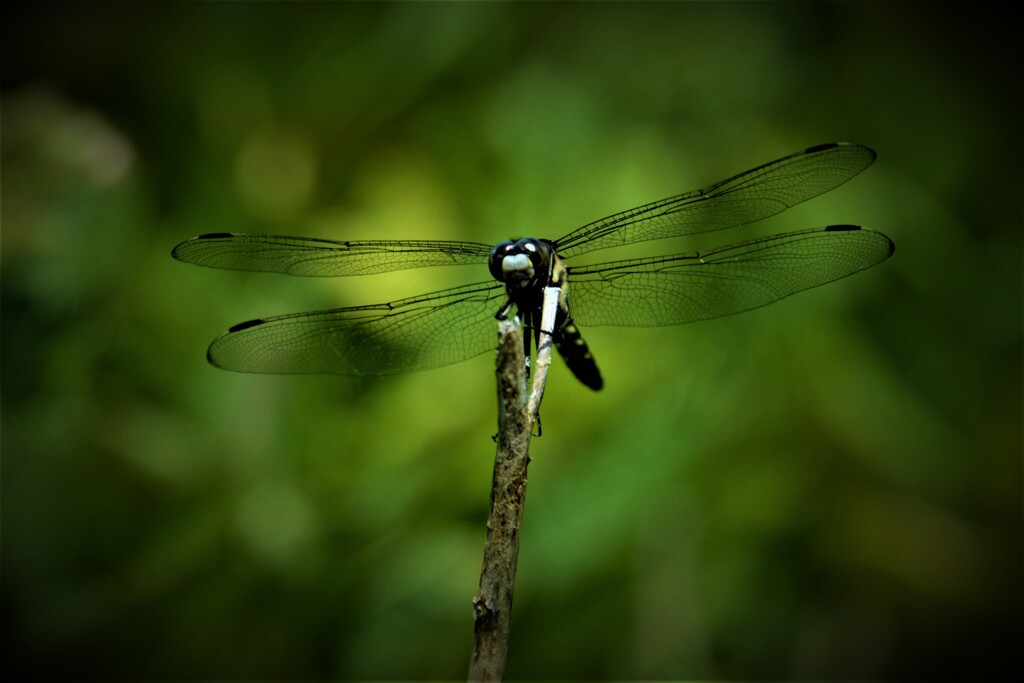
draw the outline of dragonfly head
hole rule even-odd
[[[492,250],[489,261],[489,268],[493,277],[513,289],[529,288],[537,283],[539,276],[544,277],[548,273],[551,260],[552,248],[547,242],[532,238],[524,238],[517,240],[508,240],[500,243]]]

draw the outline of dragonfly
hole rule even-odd
[[[762,220],[842,185],[874,163],[877,154],[865,145],[830,142],[797,152],[702,188],[632,208],[587,224],[555,240],[526,237],[490,244],[467,241],[387,240],[342,241],[314,238],[224,232],[199,235],[175,246],[171,256],[181,261],[212,268],[316,277],[366,275],[428,266],[459,265],[488,266],[491,279],[383,303],[272,316],[238,323],[213,340],[207,351],[208,362],[220,369],[248,373],[377,376],[430,369],[460,362],[497,348],[495,321],[516,313],[539,343],[542,290],[549,285],[561,288],[552,340],[572,373],[586,386],[597,391],[605,384],[579,326],[668,326],[716,318],[762,307],[798,292],[832,282],[874,266],[894,254],[894,243],[886,234],[852,225],[840,224],[777,234],[701,251],[571,266],[575,258],[598,250],[737,227]],[[526,334],[526,358],[530,359],[530,334]]]

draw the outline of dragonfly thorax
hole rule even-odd
[[[532,238],[523,238],[518,240],[509,240],[499,243],[492,251],[489,261],[489,269],[495,279],[506,284],[510,290],[517,290],[533,288],[544,284],[550,269],[553,251],[551,245],[546,242]]]

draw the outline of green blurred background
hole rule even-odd
[[[993,8],[919,3],[451,4],[41,3],[3,11],[2,112],[3,668],[20,676],[110,679],[240,679],[463,678],[472,641],[471,608],[482,557],[496,424],[492,356],[420,374],[375,379],[251,376],[215,371],[203,359],[207,343],[228,326],[257,316],[383,301],[486,278],[483,268],[424,269],[362,278],[318,280],[206,270],[174,262],[169,249],[183,238],[214,231],[268,232],[340,239],[463,239],[491,242],[525,234],[553,238],[595,218],[709,183],[807,146],[837,140],[865,143],[880,152],[877,164],[848,185],[759,225],[687,241],[646,243],[637,254],[683,251],[786,230],[854,222],[889,233],[898,246],[893,259],[863,274],[741,316],[676,328],[584,330],[606,377],[606,391],[591,394],[556,361],[544,405],[544,436],[533,443],[508,672],[509,678],[874,678],[989,677],[1020,657],[1022,598],[1022,119],[1019,41],[1008,15]]]

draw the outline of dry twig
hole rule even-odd
[[[487,537],[478,595],[474,599],[474,644],[469,673],[469,681],[501,681],[504,675],[509,641],[511,608],[514,589],[529,459],[528,451],[534,424],[543,394],[551,355],[551,338],[559,292],[558,288],[546,288],[540,338],[534,366],[532,391],[526,395],[526,366],[521,324],[505,320],[499,323],[499,346],[497,360],[499,423]]]

